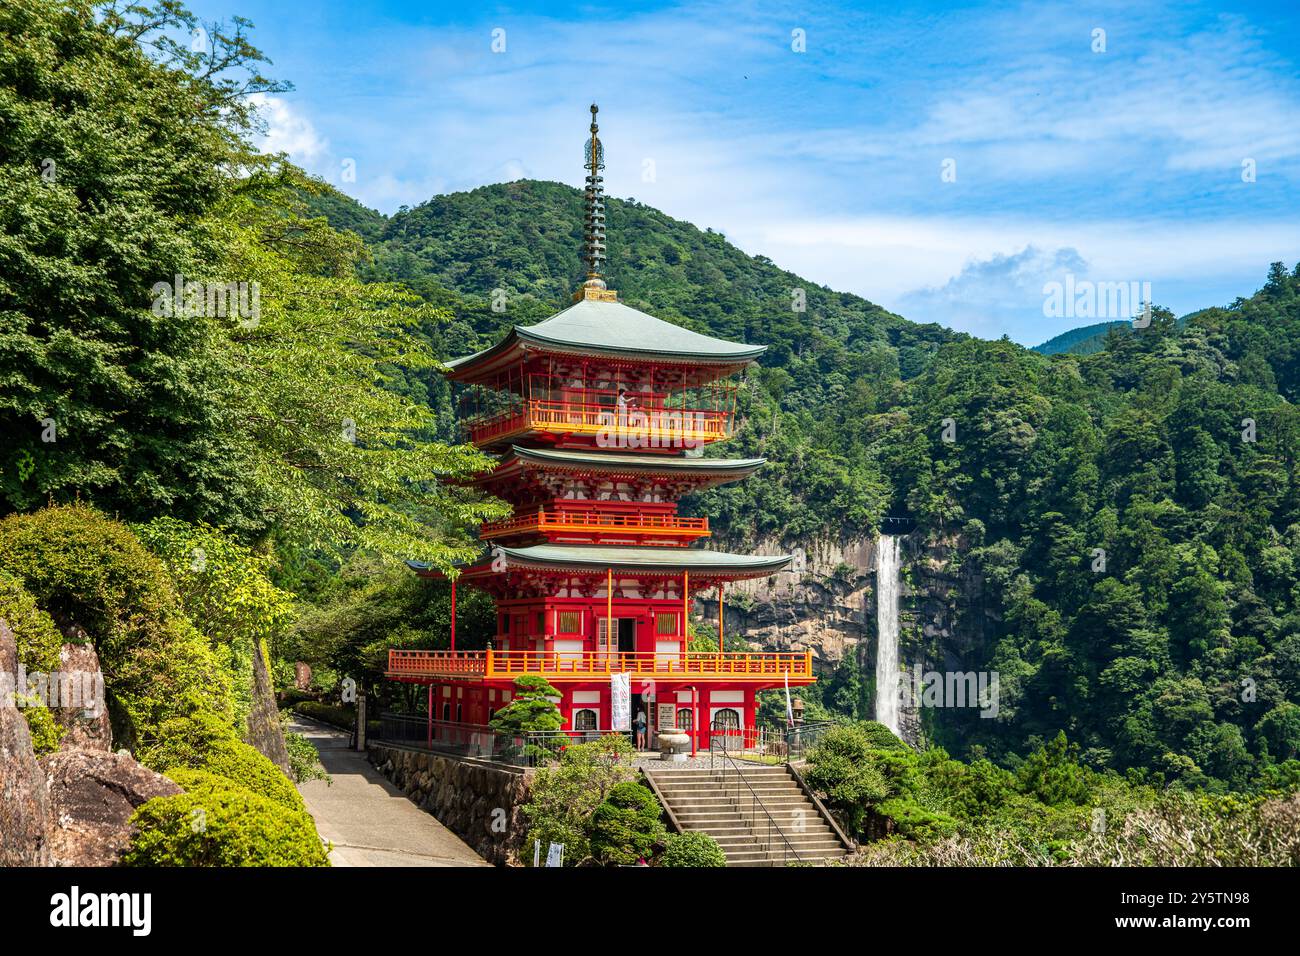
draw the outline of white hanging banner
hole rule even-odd
[[[563,866],[564,844],[549,843],[545,866],[549,868],[557,868]]]
[[[611,694],[611,728],[614,730],[631,731],[631,706],[630,673],[612,673],[610,678]]]

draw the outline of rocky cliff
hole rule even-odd
[[[745,546],[715,540],[713,547],[768,554],[794,553],[793,569],[767,579],[733,584],[727,591],[724,621],[728,633],[742,636],[760,650],[811,650],[818,674],[829,676],[846,656],[855,656],[864,681],[870,682],[873,706],[877,646],[876,605],[876,536],[808,540],[794,547],[772,539]],[[904,536],[899,633],[900,664],[909,675],[918,662],[924,671],[973,670],[983,658],[997,620],[989,605],[982,576],[969,557],[969,543],[957,536],[932,540],[917,532]],[[926,735],[925,727],[943,719],[941,714],[922,715],[914,708],[905,708],[902,715],[903,737],[916,744]],[[704,621],[717,621],[716,591],[697,596],[695,610]]]

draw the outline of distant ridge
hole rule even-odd
[[[1104,347],[1110,329],[1120,327],[1131,328],[1131,322],[1124,320],[1112,320],[1072,329],[1058,335],[1035,347],[1030,350],[1046,355],[1065,354],[1086,355],[1101,351]]]

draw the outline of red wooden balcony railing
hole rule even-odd
[[[528,400],[518,407],[484,418],[469,420],[464,426],[470,440],[477,445],[488,445],[531,432],[592,436],[608,434],[617,447],[675,446],[720,440],[730,437],[732,416],[727,410],[666,407],[637,407],[620,411],[607,404],[572,401]]]
[[[401,680],[425,680],[433,678],[509,679],[526,674],[535,674],[553,680],[579,680],[608,678],[609,674],[626,672],[639,677],[669,680],[781,681],[787,673],[792,683],[809,683],[814,679],[811,652],[711,653],[680,652],[552,651],[462,651],[390,650],[387,677]]]
[[[613,532],[644,536],[659,536],[675,538],[698,538],[710,535],[708,517],[691,517],[655,514],[594,512],[549,512],[541,510],[534,513],[486,523],[481,528],[479,537],[486,539],[532,531],[545,533],[582,532],[596,533]]]

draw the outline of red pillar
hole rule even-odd
[[[427,744],[431,750],[433,731],[433,714],[434,700],[433,685],[431,682],[428,687],[427,720]]]
[[[454,652],[456,648],[456,577],[451,578],[451,596],[450,619],[450,650]]]

